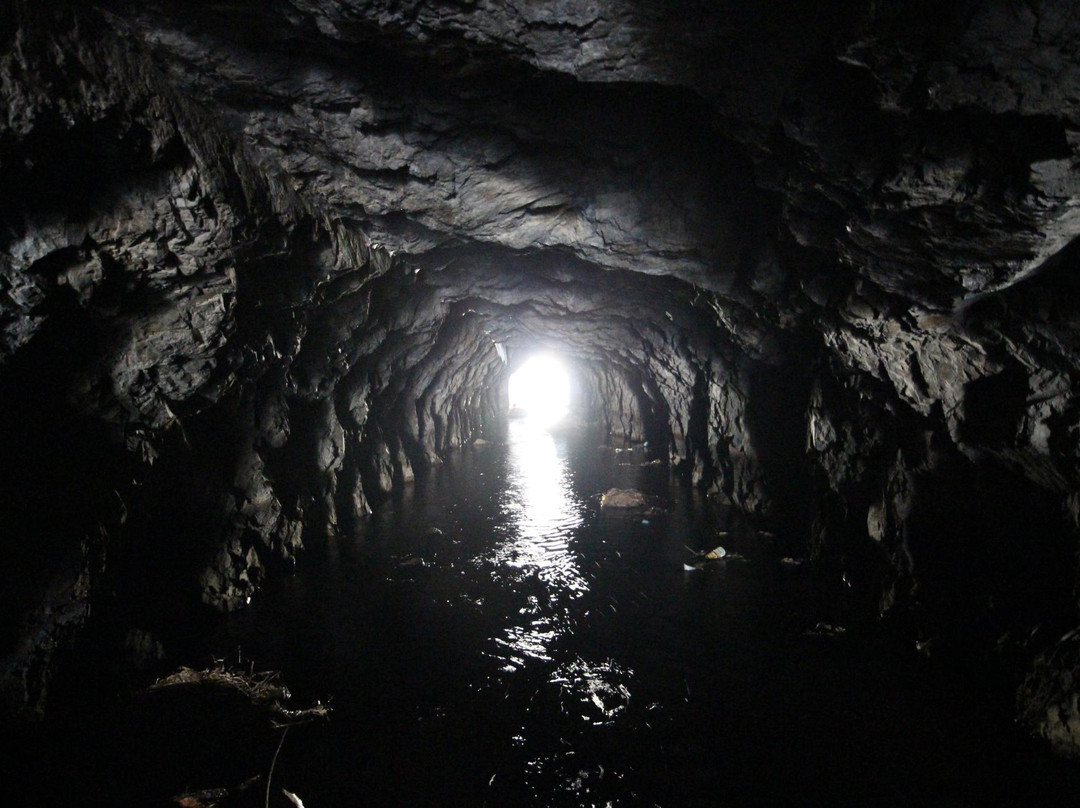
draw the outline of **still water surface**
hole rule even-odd
[[[805,634],[818,620],[838,618],[822,606],[807,568],[781,565],[778,558],[789,551],[745,528],[731,513],[675,482],[665,466],[646,466],[642,448],[622,452],[512,422],[505,442],[463,450],[377,513],[359,534],[307,551],[295,576],[274,582],[249,610],[234,617],[214,640],[218,655],[250,658],[262,669],[279,668],[299,701],[329,698],[334,710],[329,724],[296,731],[285,746],[274,778],[314,808],[321,806],[446,806],[1073,805],[1080,796],[1080,770],[1045,755],[974,695],[931,675],[918,659],[867,636],[827,638]],[[597,494],[613,485],[642,488],[663,513],[601,511]],[[697,572],[683,571],[690,552],[720,543],[741,556]]]

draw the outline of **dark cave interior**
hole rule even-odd
[[[23,726],[186,664],[179,639],[246,608],[264,585],[289,574],[306,551],[341,541],[448,457],[507,429],[507,378],[536,350],[558,352],[571,374],[574,424],[647,451],[687,486],[734,509],[761,533],[778,535],[870,624],[959,677],[989,676],[1007,692],[999,705],[1057,755],[1079,757],[1080,315],[1076,278],[1080,256],[1080,18],[1069,2],[922,2],[631,3],[269,0],[233,3],[3,0],[0,16],[0,433],[4,716]]]

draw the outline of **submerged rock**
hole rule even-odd
[[[611,488],[601,496],[600,504],[602,508],[636,508],[645,506],[645,500],[644,495],[640,491],[633,489],[627,489]]]

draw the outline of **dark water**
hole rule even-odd
[[[807,568],[780,564],[783,547],[743,529],[730,513],[672,481],[666,467],[642,467],[643,451],[600,451],[595,440],[571,441],[514,422],[507,443],[466,449],[380,512],[360,534],[308,552],[295,577],[277,581],[213,640],[219,656],[252,659],[260,669],[280,668],[299,701],[330,698],[334,711],[328,724],[294,731],[283,748],[274,779],[301,796],[307,806],[450,806],[1073,805],[1080,797],[1080,767],[1048,757],[976,694],[931,674],[920,659],[868,636],[808,637],[805,630],[826,617]],[[665,514],[601,512],[595,494],[613,485],[642,487]],[[743,556],[695,573],[683,570],[689,551],[721,544]],[[714,531],[730,526],[732,534],[718,540]]]

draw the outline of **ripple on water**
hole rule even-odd
[[[572,627],[566,605],[589,590],[589,581],[582,572],[579,554],[570,546],[576,530],[584,522],[585,504],[573,491],[565,458],[560,457],[553,435],[526,423],[515,423],[511,428],[507,487],[498,500],[503,521],[496,533],[498,540],[494,547],[473,560],[478,566],[490,568],[493,579],[516,592],[527,593],[524,606],[508,616],[509,623],[488,644],[485,654],[499,662],[503,674],[518,671],[531,661],[548,663],[553,661],[552,645]],[[524,624],[523,618],[535,618]]]
[[[629,707],[631,693],[628,686],[634,674],[633,670],[621,666],[611,659],[601,663],[591,663],[579,657],[559,666],[551,677],[550,682],[559,686],[566,702],[574,701],[583,721],[598,726],[610,724]]]
[[[900,657],[852,642],[841,645],[805,637],[808,579],[781,567],[771,548],[737,534],[724,544],[747,553],[751,560],[685,574],[686,545],[699,549],[716,546],[715,529],[730,520],[708,501],[659,477],[647,492],[671,494],[670,511],[644,526],[638,514],[602,513],[586,505],[571,483],[590,492],[629,483],[608,459],[594,464],[551,436],[515,430],[508,445],[453,458],[410,503],[366,530],[367,545],[336,544],[320,568],[310,564],[239,616],[214,648],[218,655],[242,648],[316,697],[335,697],[335,718],[306,744],[290,740],[274,774],[311,805],[668,806],[684,805],[911,804],[913,794],[935,793],[947,804],[992,803],[1013,788],[1012,804],[1075,804],[1077,774],[1000,735],[995,719],[949,689],[926,695],[937,683]],[[425,561],[397,570],[391,554],[405,551]],[[431,538],[431,523],[444,524],[447,536]],[[562,458],[569,448],[574,478]]]
[[[610,806],[614,803],[603,798],[604,786],[614,780],[622,779],[622,774],[607,771],[602,764],[581,760],[573,749],[539,756],[526,764],[524,774],[526,782],[535,784],[532,790],[536,797],[550,796],[544,792],[554,788],[564,799],[571,798],[577,805]]]

